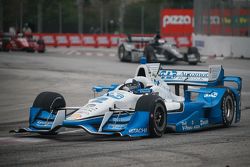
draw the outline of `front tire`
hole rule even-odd
[[[124,46],[122,45],[121,45],[118,50],[118,56],[121,62],[124,62],[126,59],[127,53],[128,55],[127,51],[126,51]]]
[[[162,98],[156,95],[145,95],[147,96],[142,96],[137,102],[136,107],[136,111],[146,111],[150,112],[149,117],[149,136],[152,137],[161,137],[164,133],[166,129],[167,119],[167,113],[166,108],[164,102]]]
[[[221,106],[222,112],[222,119],[224,127],[230,127],[232,123],[234,118],[234,114],[236,110],[235,101],[235,99],[233,94],[229,89],[224,93]]]
[[[33,106],[34,107],[43,109],[49,112],[54,111],[56,109],[61,108],[66,106],[66,103],[64,98],[61,94],[54,92],[43,92],[39,94],[34,101]]]

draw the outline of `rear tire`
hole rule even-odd
[[[44,50],[38,50],[38,53],[44,53],[45,52],[45,48]]]
[[[44,40],[40,39],[37,41],[37,43],[39,47],[38,48],[40,49],[37,50],[39,54],[40,53],[44,53],[45,51],[45,44]],[[42,49],[39,48],[44,48]]]
[[[164,102],[162,98],[156,95],[145,95],[147,96],[142,96],[137,102],[136,107],[136,111],[146,111],[150,112],[149,119],[149,136],[152,137],[161,137],[164,133],[166,129],[167,119],[167,113],[166,108]]]
[[[54,92],[43,92],[39,94],[34,101],[33,106],[34,107],[43,109],[49,112],[50,112],[56,109],[61,108],[66,106],[66,103],[64,97],[58,93]]]
[[[236,111],[235,99],[233,94],[228,88],[227,91],[224,93],[221,106],[222,114],[222,119],[224,127],[230,127],[232,123],[234,118],[234,114]]]
[[[197,65],[198,63],[199,61],[200,63],[200,54],[197,47],[189,47],[188,49],[187,56],[187,60],[190,66],[191,65]],[[188,54],[189,56],[190,54],[194,54],[197,59],[197,61],[195,62],[189,62],[188,58]]]
[[[35,49],[33,48],[27,48],[27,50],[25,51],[32,53],[36,52],[35,51]]]

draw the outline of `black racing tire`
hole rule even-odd
[[[4,53],[5,52],[9,52],[11,50],[7,48],[3,48]]]
[[[149,45],[147,45],[144,49],[144,55],[146,58],[148,63],[155,62],[156,62],[156,58],[153,46]]]
[[[44,53],[45,52],[45,48],[44,50],[38,50],[38,53]]]
[[[118,57],[121,62],[122,62],[126,61],[126,57],[128,53],[127,52],[124,46],[122,44],[118,49]]]
[[[37,39],[37,44],[40,45],[45,45],[45,44],[44,40],[40,39],[38,41]]]
[[[235,112],[236,112],[236,103],[234,95],[228,88],[227,91],[224,93],[221,105],[222,114],[222,118],[223,126],[226,127],[230,127],[233,121]]]
[[[44,49],[37,50],[39,54],[40,53],[44,53],[45,52],[45,44],[44,40],[40,39],[37,41],[37,43],[39,46],[40,47],[44,48]]]
[[[186,58],[190,66],[191,65],[197,65],[198,63],[199,61],[200,63],[200,54],[197,47],[189,47],[187,53],[187,55],[194,54],[196,56],[197,60],[196,62],[190,62],[189,63],[188,58]]]
[[[199,53],[198,48],[196,47],[189,47],[188,50],[188,54],[194,54]]]
[[[33,107],[40,108],[45,110],[49,112],[54,111],[56,109],[61,108],[66,106],[66,103],[64,97],[58,93],[54,92],[41,92],[36,98],[33,103]]]
[[[27,48],[27,50],[25,51],[32,53],[36,52],[35,51],[35,49],[33,48]]]
[[[138,111],[146,111],[150,112],[149,119],[149,136],[152,137],[160,137],[165,133],[167,124],[167,111],[164,102],[164,100],[160,97],[156,95],[147,95],[140,97],[139,100],[138,99],[135,110]]]
[[[3,41],[2,47],[2,51],[7,52],[11,51],[10,50],[9,48],[10,42],[9,41]]]

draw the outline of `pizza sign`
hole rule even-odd
[[[165,9],[161,11],[161,34],[164,35],[190,35],[192,34],[194,30],[193,25],[193,10],[191,9]]]

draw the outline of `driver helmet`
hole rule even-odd
[[[141,87],[139,82],[132,78],[131,78],[127,80],[124,85],[124,90],[134,92],[138,91]]]

